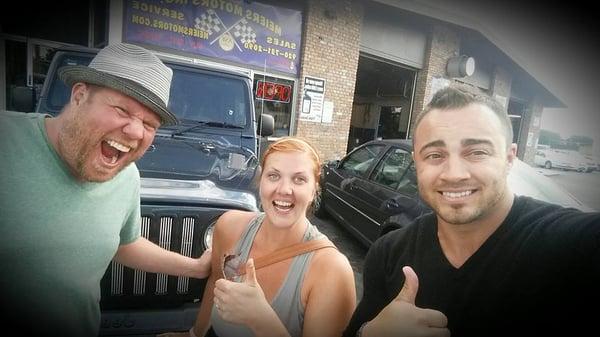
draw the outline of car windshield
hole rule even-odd
[[[563,189],[550,179],[530,166],[515,158],[514,164],[508,177],[508,183],[514,193],[518,195],[526,195],[544,201],[560,205],[567,207],[571,207],[579,209],[583,211],[592,211],[592,209],[579,201],[571,194]]]

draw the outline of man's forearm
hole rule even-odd
[[[120,246],[115,256],[116,261],[129,267],[155,273],[161,273],[178,276],[186,276],[196,278],[206,278],[210,273],[210,258],[204,264],[202,259],[195,259],[170,251],[164,249],[144,238],[140,237],[135,242]]]

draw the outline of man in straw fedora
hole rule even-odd
[[[151,143],[159,126],[177,123],[175,115],[167,109],[172,73],[152,52],[135,45],[120,43],[103,48],[88,66],[67,66],[59,70],[59,76],[71,89],[70,99],[57,118],[33,113],[29,114],[1,111],[0,116],[0,173],[0,261],[3,272],[1,280],[3,319],[4,332],[13,329],[28,335],[93,336],[98,334],[100,318],[100,281],[111,259],[136,269],[205,279],[210,272],[210,252],[197,259],[189,258],[163,249],[140,236],[140,177],[134,162],[142,156]]]

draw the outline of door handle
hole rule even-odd
[[[393,200],[390,200],[386,201],[386,207],[389,209],[395,209],[400,207],[399,203],[395,200],[391,199]]]

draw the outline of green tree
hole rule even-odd
[[[593,139],[590,137],[577,135],[573,135],[567,139],[567,142],[572,143],[574,143],[580,146],[589,146],[593,145]]]
[[[551,131],[545,129],[541,129],[540,132],[539,137],[538,144],[543,145],[548,145],[552,148],[556,148],[560,146],[563,142],[563,141],[559,133]]]

